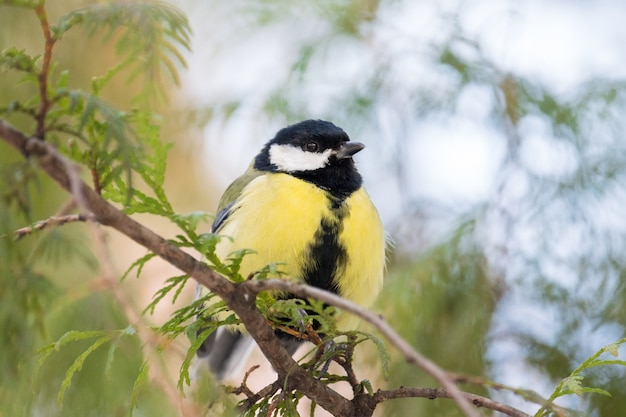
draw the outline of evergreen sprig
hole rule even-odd
[[[57,22],[49,21],[45,0],[30,1],[2,0],[0,7],[15,6],[30,9],[37,18],[45,35],[41,54],[33,54],[12,46],[0,51],[0,73],[15,73],[19,78],[16,87],[26,93],[24,98],[0,103],[0,116],[25,115],[35,123],[34,136],[52,143],[58,151],[85,169],[91,176],[93,189],[105,199],[122,204],[128,213],[151,213],[169,218],[175,215],[164,189],[167,154],[171,146],[160,139],[160,117],[149,110],[148,99],[164,99],[166,82],[178,82],[178,69],[185,66],[183,50],[188,50],[190,30],[185,16],[171,5],[152,1],[108,3],[95,3],[62,16]],[[90,36],[99,36],[114,43],[119,62],[93,78],[88,86],[77,86],[71,71],[61,67],[55,56],[56,44],[65,41],[64,36],[70,31],[82,31]],[[94,352],[109,344],[103,369],[105,375],[111,376],[112,364],[122,340],[138,336],[132,327],[120,330],[69,331],[56,341],[40,350],[40,364],[48,362],[51,355],[73,343],[84,342],[89,343],[74,359],[61,382],[57,399],[61,407],[74,379]],[[2,174],[2,204],[20,207],[28,221],[32,223],[32,184],[40,186],[31,160],[16,166],[4,166]],[[25,306],[24,318],[43,328],[44,307],[43,298],[50,292],[49,281],[29,268],[29,259],[24,256],[12,256],[11,275],[20,274],[19,285],[29,285],[23,301],[15,300]],[[122,110],[103,98],[113,79],[124,75],[128,83],[140,81],[143,87],[131,102],[142,105],[136,109]],[[76,245],[66,239],[60,242],[57,230],[46,234],[32,252],[40,260],[67,258],[66,251],[71,248],[77,253],[85,250],[84,244]],[[137,406],[139,393],[148,378],[149,365],[146,358],[137,376],[131,396],[130,413]],[[148,307],[152,308],[172,290],[176,301],[188,277],[182,276],[171,280]],[[151,253],[134,262],[124,276],[136,268],[139,276],[145,264],[155,256]],[[15,249],[15,244],[6,236],[3,219],[3,241],[8,248],[3,254]],[[186,231],[190,233],[195,229],[196,220],[191,220]],[[94,258],[86,259],[92,265]]]
[[[626,360],[610,359],[601,359],[600,357],[605,353],[617,358],[619,355],[619,347],[626,343],[626,337],[617,341],[605,346],[584,361],[566,377],[561,380],[544,405],[537,412],[533,417],[548,417],[553,411],[553,404],[556,399],[568,395],[574,394],[579,396],[586,393],[601,394],[599,395],[611,396],[610,392],[598,387],[591,387],[583,385],[584,377],[583,372],[590,369],[601,366],[626,366]]]
[[[62,17],[56,26],[52,29],[57,39],[61,39],[64,34],[78,26],[83,26],[91,36],[101,30],[105,30],[105,39],[116,38],[116,51],[122,58],[124,68],[129,65],[128,80],[132,81],[140,76],[145,77],[144,95],[149,96],[156,94],[158,98],[164,98],[161,89],[154,89],[154,85],[162,85],[166,77],[175,83],[179,82],[177,65],[187,66],[181,49],[190,50],[190,29],[186,17],[176,8],[163,2],[145,1],[133,2],[94,4],[72,12]]]
[[[51,355],[72,342],[87,340],[91,340],[90,345],[78,355],[67,370],[59,390],[57,399],[60,407],[62,407],[65,394],[70,387],[73,379],[77,372],[81,370],[87,358],[96,350],[107,343],[111,343],[112,345],[107,356],[107,360],[105,366],[105,374],[110,373],[110,368],[114,358],[114,354],[118,346],[125,337],[135,335],[135,329],[130,326],[124,329],[115,331],[68,331],[55,342],[44,347],[39,350],[40,357],[39,362],[41,366]]]

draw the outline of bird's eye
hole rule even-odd
[[[313,142],[309,142],[305,144],[304,149],[309,152],[314,152],[318,151],[319,147],[317,143]]]

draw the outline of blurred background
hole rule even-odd
[[[390,253],[385,288],[375,307],[414,347],[448,370],[479,376],[549,396],[557,382],[603,346],[626,336],[626,142],[625,138],[626,4],[621,1],[511,0],[421,1],[399,0],[253,0],[210,1],[178,0],[169,2],[186,13],[193,32],[191,52],[186,52],[187,69],[180,68],[181,85],[170,87],[170,101],[157,109],[163,116],[163,140],[174,143],[168,163],[166,188],[177,212],[213,211],[224,188],[246,168],[261,146],[281,127],[304,119],[319,118],[334,122],[367,147],[355,160],[395,246]],[[40,368],[35,352],[69,330],[122,329],[129,324],[107,290],[98,285],[102,270],[92,252],[91,235],[85,225],[69,225],[12,243],[2,240],[0,272],[0,416],[127,415],[133,383],[142,360],[142,348],[132,341],[118,347],[123,352],[106,375],[102,369],[110,354],[105,347],[88,359],[66,394],[62,411],[55,398],[67,369],[82,350],[79,342],[61,350]],[[56,213],[68,198],[60,189],[21,161],[20,155],[0,141],[0,166],[4,179],[0,209],[2,234]],[[88,88],[91,77],[116,63],[112,39],[69,32],[55,50],[61,66],[70,70],[72,88]],[[608,390],[612,397],[598,395],[570,396],[557,403],[594,417],[624,416],[626,395],[625,368],[611,367],[584,374],[586,384]],[[30,10],[1,6],[0,11],[0,50],[12,45],[40,54],[42,41],[38,23]],[[375,353],[364,353],[362,377],[372,380],[374,387],[433,385],[433,381],[394,355],[389,381],[383,381]],[[179,273],[158,262],[148,264],[139,279],[129,278],[122,286],[140,312],[164,279]],[[378,415],[417,416],[459,416],[451,401],[414,399],[389,402]],[[146,251],[112,232],[107,241],[119,275]],[[136,415],[178,415],[156,386],[142,391]],[[0,78],[0,106],[33,93],[20,88],[17,76],[4,72]],[[130,109],[129,89],[137,88],[120,77],[105,98],[123,109]],[[506,393],[483,389],[476,391],[533,413],[539,407]],[[48,1],[51,22],[88,1]],[[167,238],[177,233],[173,224],[148,216],[136,217]],[[164,302],[148,320],[161,325],[173,307]],[[25,194],[18,190],[25,178],[7,175],[19,168],[19,174],[38,178]],[[31,133],[27,118],[14,115],[10,122]],[[175,381],[183,340],[169,374]],[[33,207],[26,214],[16,209],[15,200]],[[191,285],[181,302],[190,301]]]

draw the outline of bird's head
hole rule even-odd
[[[347,134],[340,128],[329,122],[320,120],[307,120],[281,129],[264,147],[254,160],[254,168],[258,170],[288,174],[316,185],[341,200],[360,188],[362,179],[355,166],[352,156],[364,148],[363,144],[356,142],[351,142]]]
[[[264,171],[284,172],[289,174],[310,172],[323,170],[328,167],[337,169],[341,167],[346,170],[354,170],[352,156],[364,148],[363,144],[356,142],[351,142],[347,134],[340,128],[329,122],[318,120],[307,120],[287,127],[280,130],[273,139],[268,142],[255,160],[255,168]]]

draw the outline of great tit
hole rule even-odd
[[[246,172],[232,183],[223,194],[212,227],[212,232],[229,237],[221,239],[216,249],[216,255],[223,259],[236,250],[250,249],[255,252],[244,256],[239,272],[245,277],[271,263],[280,263],[285,277],[333,292],[364,307],[370,306],[382,287],[385,261],[385,236],[379,214],[362,185],[362,178],[355,166],[352,156],[364,148],[363,144],[351,141],[344,131],[330,122],[319,120],[307,120],[281,129],[263,148],[253,160]],[[220,380],[229,376],[245,360],[253,345],[252,337],[236,330],[222,326],[210,334],[198,351],[198,356],[208,362],[209,369]],[[350,314],[339,317],[338,327],[342,330],[353,330],[357,324]],[[283,343],[292,355],[300,342],[283,334]]]

